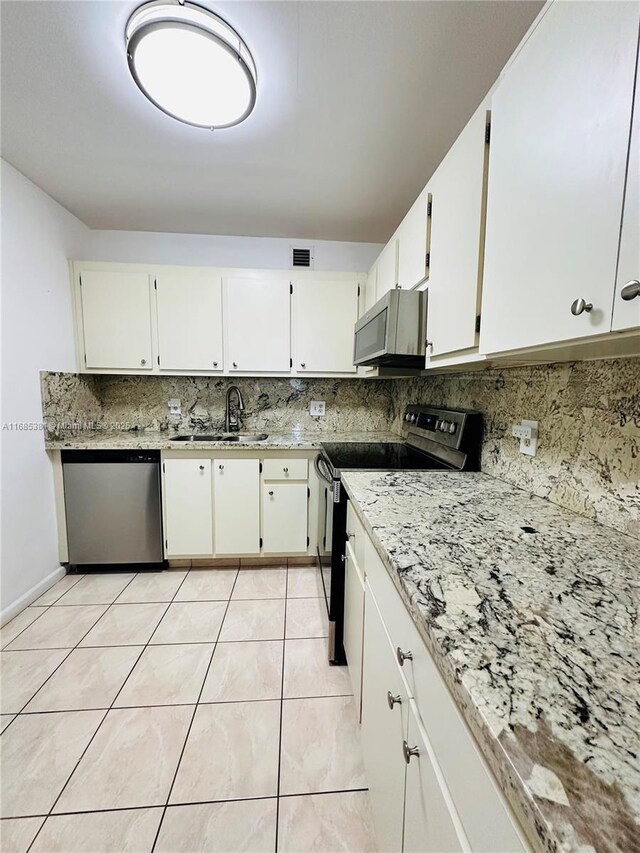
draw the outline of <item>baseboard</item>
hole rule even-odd
[[[59,580],[67,574],[65,566],[59,566],[45,578],[0,612],[0,626],[4,625],[12,619],[41,596]]]

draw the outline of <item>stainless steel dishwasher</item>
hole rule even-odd
[[[160,451],[86,450],[64,450],[62,456],[69,564],[73,566],[139,565],[150,568],[163,567],[160,461]]]

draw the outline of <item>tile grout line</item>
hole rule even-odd
[[[162,616],[156,625],[147,642],[143,647],[122,684],[111,703],[85,747],[63,786],[51,806],[45,819],[27,849],[26,853],[29,853],[41,831],[51,816],[55,807],[66,789],[71,779],[103,724],[121,691],[141,657],[158,627],[171,605],[171,600],[167,606]],[[79,644],[87,635],[100,621],[111,608],[115,604],[112,602],[104,612],[74,648],[78,648]],[[136,573],[125,586],[121,591],[116,598],[132,583],[139,573]],[[188,572],[176,590],[175,596],[186,579]]]
[[[284,687],[286,656],[286,634],[287,620],[289,568],[287,567],[286,581],[285,586],[285,607],[283,631],[283,644],[282,648],[283,652],[280,695],[279,731],[278,752],[278,762],[276,796],[276,820],[274,846],[274,853],[278,852],[279,832],[280,800],[281,770],[282,762],[282,733],[283,715]]]
[[[158,809],[164,809],[164,806],[156,804],[144,804],[109,808],[60,812],[51,817],[81,815],[102,814],[115,813],[125,811],[136,811]],[[197,805],[218,804],[224,804],[234,802],[248,802],[277,799],[277,796],[263,796],[240,798],[231,798],[224,800],[196,800],[183,803],[177,803],[171,804],[170,808],[179,808]],[[318,796],[345,793],[354,793],[367,792],[369,788],[361,788],[336,789],[321,791],[312,791],[288,794],[281,794],[279,798],[290,799],[298,797]],[[23,815],[19,817],[6,817],[0,818],[0,825],[2,821],[23,820],[41,818],[45,819],[50,816],[46,813]]]
[[[217,636],[210,656],[208,664],[187,730],[171,784],[168,791],[167,796],[151,849],[151,853],[154,853],[160,835],[164,820],[173,790],[191,731],[200,702],[201,697],[206,683],[222,629],[227,616],[232,597],[239,575],[240,569],[238,569],[231,588],[223,617],[220,623]]]

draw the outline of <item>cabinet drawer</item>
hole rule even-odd
[[[308,480],[308,459],[302,459],[272,458],[263,460],[263,479],[270,480]]]
[[[365,551],[367,583],[377,603],[393,646],[413,655],[413,660],[405,660],[402,669],[410,694],[414,698],[417,709],[470,844],[472,850],[494,853],[520,851],[526,849],[509,807],[427,648],[369,537],[367,537]]]
[[[365,542],[368,537],[364,527],[361,522],[356,513],[350,500],[347,505],[346,531],[349,542],[360,571],[364,577],[366,572],[365,567],[365,557],[364,552],[365,546]]]

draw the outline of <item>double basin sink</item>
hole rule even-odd
[[[262,433],[222,433],[220,434],[198,434],[182,435],[171,438],[172,442],[244,442],[248,443],[265,441],[268,437],[268,434]]]

